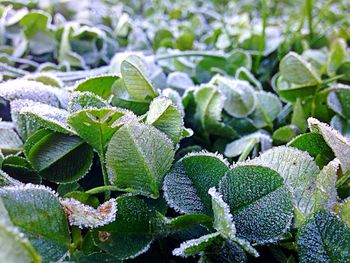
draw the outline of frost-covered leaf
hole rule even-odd
[[[284,126],[283,126],[274,131],[273,135],[272,136],[273,141],[277,144],[283,144],[287,143],[297,136],[300,132],[298,127],[294,125],[286,125]]]
[[[25,124],[28,125],[32,125],[37,127],[41,127],[55,131],[71,135],[73,132],[67,124],[68,111],[51,106],[46,104],[40,103],[34,103],[29,106],[22,107],[19,113],[20,116],[28,122],[33,122],[33,124]]]
[[[257,90],[261,90],[263,89],[261,83],[255,77],[248,69],[244,67],[240,67],[236,72],[235,74],[235,78],[238,79],[247,81]]]
[[[224,110],[229,114],[234,117],[239,118],[245,117],[252,113],[256,106],[256,99],[254,90],[250,84],[246,81],[238,80],[232,80],[222,77],[218,76],[212,79],[212,83],[217,85],[219,89],[225,97],[224,106]]]
[[[55,74],[48,72],[41,72],[39,73],[38,73],[27,75],[23,78],[25,79],[43,83],[43,84],[54,87],[61,88],[64,86],[64,85],[61,79],[56,76]]]
[[[258,257],[259,253],[255,250],[247,240],[240,238],[236,236],[237,231],[235,225],[232,214],[230,212],[230,207],[224,202],[220,193],[216,192],[215,187],[209,189],[208,193],[211,195],[212,201],[212,207],[214,215],[214,222],[213,226],[222,236],[236,243],[242,247],[246,251],[253,256]]]
[[[226,137],[226,136],[230,137],[235,133],[232,128],[225,126],[221,121],[224,104],[224,98],[223,94],[212,85],[208,84],[204,86],[201,86],[197,89],[193,93],[195,105],[195,112],[194,117],[197,124],[198,129],[206,133],[210,133]]]
[[[158,97],[154,99],[150,105],[145,122],[155,127],[166,134],[173,142],[175,145],[179,143],[182,137],[183,133],[184,125],[181,113],[177,107],[173,104],[171,100],[165,97]]]
[[[221,115],[224,103],[224,96],[217,90],[211,86],[203,86],[194,91],[194,97],[196,104],[196,110],[195,117],[201,126],[205,130],[210,130],[210,128],[215,127],[221,120]]]
[[[4,262],[13,263],[25,263],[30,262],[37,263],[41,262],[41,258],[31,244],[27,238],[14,226],[10,224],[3,219],[0,219],[0,244],[1,248],[0,253],[0,261]]]
[[[255,145],[260,144],[261,144],[261,150],[262,152],[272,147],[272,140],[270,136],[260,131],[253,133],[242,137],[226,145],[224,154],[228,157],[235,157],[241,155],[246,149],[250,149],[252,150]]]
[[[257,91],[256,93],[255,91],[256,101],[256,105],[255,110],[250,116],[250,117],[253,121],[254,125],[258,128],[263,128],[267,126],[272,128],[272,123],[276,118],[282,109],[282,104],[278,97],[272,93],[263,91]]]
[[[73,92],[70,96],[67,110],[71,113],[86,109],[95,108],[100,108],[107,107],[108,103],[100,97],[97,95],[91,92]]]
[[[288,146],[294,147],[302,151],[306,151],[307,152],[313,157],[314,157],[317,164],[320,168],[327,164],[332,160],[334,159],[334,154],[323,138],[322,135],[315,133],[305,133],[303,134],[298,136],[288,143]]]
[[[23,143],[17,133],[14,131],[13,126],[11,123],[4,122],[0,122],[0,148],[2,153],[6,154],[19,152],[22,148]]]
[[[1,169],[8,174],[13,178],[20,181],[20,182],[27,183],[34,183],[39,184],[42,182],[42,178],[36,173],[28,161],[24,158],[20,156],[13,155],[9,155],[4,158]]]
[[[299,230],[297,236],[297,245],[300,262],[316,262],[325,263],[331,262],[340,263],[349,261],[350,253],[350,229],[336,216],[328,212],[320,211],[312,218],[306,221],[306,222]]]
[[[60,107],[60,101],[57,95],[57,88],[51,87],[39,82],[27,80],[17,79],[15,80],[11,80],[0,84],[0,96],[7,100],[11,101],[19,99],[25,99],[43,103],[48,104],[55,107]]]
[[[339,216],[342,218],[349,228],[350,228],[350,198],[349,198],[344,201],[344,202],[340,204],[339,211]]]
[[[288,81],[299,85],[308,86],[317,85],[320,83],[320,79],[310,64],[303,58],[299,55],[294,52],[290,52],[281,60],[280,65],[280,72],[284,79]]]
[[[11,186],[0,188],[0,198],[3,204],[6,209],[0,211],[2,217],[6,217],[25,234],[33,246],[41,255],[45,261],[60,259],[66,252],[70,243],[70,237],[67,222],[58,197],[50,188],[28,184],[21,186]]]
[[[184,94],[182,93],[189,88],[194,86],[194,84],[191,78],[186,74],[182,72],[172,72],[168,75],[167,80],[167,87],[177,90],[180,94]]]
[[[90,77],[78,83],[74,88],[75,91],[79,91],[83,92],[86,91],[91,92],[101,97],[102,98],[107,100],[111,95],[113,91],[113,85],[116,80],[120,78],[119,77],[114,75],[101,75],[103,76]]]
[[[80,228],[87,227],[92,228],[96,228],[110,223],[114,221],[116,217],[117,208],[115,199],[111,199],[102,204],[96,209],[90,206],[84,204],[72,198],[65,198],[60,200],[60,202],[68,217],[69,222],[71,226],[77,226]]]
[[[91,145],[101,156],[104,156],[108,143],[115,132],[117,130],[124,124],[137,118],[133,113],[126,110],[121,109],[113,107],[109,108],[104,107],[99,109],[86,109],[75,112],[69,116],[68,121],[69,124],[81,138]]]
[[[212,214],[212,210],[211,199],[208,193],[209,188],[215,186],[217,187],[220,180],[229,169],[229,163],[219,155],[215,155],[210,153],[203,152],[199,153],[188,154],[175,164],[165,177],[163,187],[165,199],[168,201],[169,206],[182,213],[201,213]]]
[[[337,38],[331,43],[329,55],[327,63],[327,71],[330,76],[335,75],[337,70],[343,62],[345,62],[349,57],[349,55],[347,49],[347,44],[345,39]]]
[[[93,153],[91,147],[79,138],[75,136],[66,135],[42,129],[33,134],[24,144],[24,152],[28,160],[36,171],[45,179],[53,182],[62,183],[66,183],[75,181],[86,175],[92,164]]]
[[[256,165],[260,165],[271,168],[280,174],[284,179],[285,184],[289,187],[293,197],[293,203],[296,210],[296,214],[305,217],[312,213],[314,208],[313,194],[315,189],[315,184],[316,178],[320,171],[313,159],[309,154],[291,147],[279,146],[280,147],[275,147],[263,153],[258,157],[249,161],[247,161],[243,164]]]
[[[23,99],[19,99],[17,100],[11,101],[10,105],[11,107],[11,115],[13,122],[15,128],[17,132],[22,139],[24,141],[38,129],[39,129],[39,125],[35,122],[33,122],[27,121],[27,117],[20,114],[22,108],[25,108],[37,105],[38,102],[35,102],[31,100]]]
[[[327,98],[327,103],[330,108],[335,112],[341,116],[346,119],[350,119],[350,86],[343,85],[337,84],[339,85],[334,86],[335,90],[329,93],[328,97]]]
[[[317,176],[316,180],[315,199],[315,206],[314,210],[316,211],[322,209],[331,211],[336,203],[337,201],[337,194],[336,183],[338,178],[337,173],[340,163],[336,158],[335,160],[331,161],[328,165],[324,166],[320,173]]]
[[[229,206],[223,201],[222,196],[221,194],[216,191],[215,187],[211,187],[208,192],[212,199],[212,207],[214,216],[214,220],[213,227],[219,232],[225,236],[225,237],[230,238],[235,236],[237,232],[236,229],[235,224],[234,224],[232,215],[231,215]]]
[[[309,127],[311,131],[321,134],[328,145],[333,151],[336,157],[339,159],[343,174],[350,170],[350,158],[349,160],[350,152],[350,142],[344,137],[336,130],[332,128],[328,125],[317,120],[318,119],[310,118],[308,120]]]
[[[135,55],[131,55],[121,62],[121,71],[122,77],[129,94],[133,97],[138,100],[145,101],[150,101],[158,95],[158,94],[154,89],[149,79],[146,75],[144,63],[141,58]]]
[[[23,184],[22,183],[15,179],[11,177],[5,172],[1,170],[0,171],[0,184],[1,188],[2,186],[19,185]]]
[[[115,132],[108,145],[106,156],[106,165],[108,170],[110,183],[128,191],[130,191],[155,198],[159,197],[159,189],[161,186],[165,175],[170,168],[172,164],[174,156],[174,151],[172,143],[165,134],[161,132],[152,126],[133,121],[126,124],[121,128]]]
[[[194,239],[181,243],[180,247],[173,250],[173,255],[178,256],[184,257],[193,256],[198,254],[205,250],[217,242],[221,241],[220,233],[216,231],[216,233],[209,234],[201,237],[197,239]]]
[[[259,244],[269,243],[274,242],[279,239],[289,228],[293,214],[293,207],[291,197],[288,188],[284,185],[282,177],[275,171],[266,167],[258,166],[239,166],[229,171],[221,180],[219,186],[220,193],[222,193],[224,201],[229,205],[232,216],[237,229],[237,236]]]
[[[151,225],[151,220],[153,215],[150,211],[148,206],[139,198],[135,196],[121,196],[116,199],[118,212],[117,213],[116,220],[113,222],[96,230],[93,235],[94,241],[99,248],[114,256],[118,259],[123,260],[136,257],[141,254],[146,252],[153,240],[153,235]]]

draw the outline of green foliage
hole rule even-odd
[[[182,1],[66,0],[7,0],[0,4],[0,262],[198,262],[350,262],[350,60],[349,3],[345,1],[217,1],[186,0]]]

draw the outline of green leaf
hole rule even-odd
[[[252,59],[249,53],[243,50],[237,49],[230,53],[226,60],[225,67],[225,69],[229,75],[235,75],[237,71],[240,67],[244,67],[250,70],[252,66]]]
[[[18,135],[14,130],[11,124],[11,123],[4,122],[0,122],[0,146],[1,152],[5,154],[14,153],[21,151],[23,143],[22,142]]]
[[[289,142],[290,141],[299,134],[299,129],[297,126],[293,125],[285,125],[287,126],[283,126],[274,131],[273,135],[272,136],[273,141],[278,144],[284,144]]]
[[[51,189],[41,186],[37,186],[30,184],[25,185],[4,187],[0,189],[0,196],[5,210],[0,211],[3,217],[7,217],[13,224],[21,229],[31,242],[33,246],[42,256],[46,261],[59,259],[67,252],[70,241],[70,237],[67,223],[64,212],[59,202],[59,198]]]
[[[327,103],[330,108],[335,112],[341,116],[346,119],[350,119],[350,86],[348,86],[339,84],[334,87],[335,89],[334,91],[330,92],[327,99]]]
[[[310,64],[299,55],[294,52],[290,52],[280,61],[280,71],[283,78],[289,82],[299,85],[308,86],[318,85],[321,81],[319,77],[314,70]]]
[[[104,99],[109,99],[113,91],[113,85],[116,80],[120,78],[119,77],[114,75],[103,75],[101,76],[97,76],[86,79],[77,84],[74,88],[75,91],[88,91],[93,93],[99,96]]]
[[[178,144],[182,137],[184,128],[183,119],[179,110],[172,102],[171,100],[165,97],[158,97],[154,99],[150,105],[145,122],[155,127],[159,130],[163,132],[173,141],[174,145]]]
[[[332,211],[334,206],[337,202],[337,192],[336,183],[338,178],[337,173],[338,169],[340,165],[339,160],[335,159],[325,166],[323,168],[316,178],[316,187],[314,195],[315,195],[315,206],[314,210],[317,211],[322,209]]]
[[[165,178],[163,186],[164,194],[166,200],[169,206],[182,213],[187,213],[192,214],[201,213],[212,214],[212,208],[211,199],[208,193],[209,187],[218,186],[220,180],[229,169],[229,163],[219,155],[203,152],[198,153],[192,153],[187,155],[174,164],[172,168]]]
[[[89,144],[98,152],[100,156],[104,156],[107,146],[114,133],[121,127],[124,123],[137,118],[131,112],[124,110],[116,108],[101,108],[99,109],[86,109],[76,112],[72,114],[68,117],[68,122],[71,127],[76,131],[79,136]]]
[[[35,172],[29,163],[25,158],[19,156],[9,155],[4,160],[2,166],[2,170],[7,173],[12,177],[22,182],[27,183],[35,183],[40,184],[42,180],[40,176]]]
[[[261,144],[261,151],[265,151],[266,150],[272,146],[272,141],[270,136],[260,131],[258,131],[251,134],[242,137],[226,145],[224,154],[228,157],[235,157],[240,155],[248,149],[252,150],[255,145],[260,144]]]
[[[297,236],[297,245],[300,262],[331,262],[340,263],[348,261],[350,253],[350,229],[336,216],[330,213],[320,211],[312,218],[307,221],[299,230]]]
[[[291,196],[289,190],[283,183],[283,178],[275,171],[266,167],[258,166],[239,166],[229,171],[220,181],[219,190],[222,193],[224,201],[229,205],[231,213],[237,229],[237,236],[258,244],[271,243],[281,238],[284,233],[288,230],[293,216],[293,208]]]
[[[34,169],[45,179],[53,182],[62,183],[67,183],[75,181],[83,177],[87,173],[90,168],[92,163],[93,153],[91,147],[85,143],[79,138],[75,136],[70,136],[46,130],[39,130],[27,140],[24,146],[24,153]]]
[[[153,235],[151,225],[152,214],[146,204],[142,200],[135,196],[121,196],[116,199],[118,210],[116,220],[108,225],[104,226],[93,232],[94,241],[99,248],[114,256],[118,259],[123,260],[136,257],[141,254],[147,251],[153,240]]]
[[[313,159],[309,154],[291,147],[279,146],[281,147],[275,147],[263,153],[258,157],[249,161],[247,161],[243,164],[255,165],[259,165],[271,168],[277,172],[283,177],[285,185],[289,188],[293,198],[293,203],[295,211],[295,214],[299,216],[298,221],[302,221],[313,212],[315,203],[314,200],[314,194],[316,178],[320,171]]]
[[[250,116],[250,117],[253,121],[254,125],[258,128],[263,128],[267,126],[272,128],[272,123],[276,118],[282,109],[282,104],[278,97],[272,93],[263,91],[258,91],[255,93],[256,99],[256,106],[255,110]]]
[[[299,98],[304,98],[309,97],[315,95],[318,86],[316,85],[308,86],[291,83],[286,80],[283,76],[277,74],[276,76],[275,74],[273,81],[275,88],[275,89],[280,97],[282,99],[289,102],[294,102]]]
[[[233,117],[240,118],[246,117],[253,112],[256,106],[256,99],[254,90],[248,82],[239,80],[231,80],[221,77],[217,77],[213,80],[215,84],[217,84],[219,89],[225,97],[224,104],[224,110]]]
[[[17,185],[21,185],[22,183],[11,177],[5,172],[1,170],[0,171],[0,186],[3,187],[1,186]]]
[[[130,95],[137,100],[149,102],[154,98],[158,96],[158,93],[154,89],[150,81],[146,75],[143,63],[144,63],[140,57],[133,55],[131,55],[121,62],[121,72],[124,83],[127,90]]]
[[[350,199],[346,199],[343,203],[341,203],[339,210],[339,216],[342,218],[349,228],[350,228]]]
[[[336,72],[342,63],[346,61],[349,57],[347,50],[347,44],[345,40],[340,38],[337,38],[331,43],[329,55],[327,63],[327,73],[332,76],[336,74]]]
[[[194,91],[194,97],[196,104],[196,110],[195,117],[196,119],[204,130],[208,130],[218,124],[221,120],[221,113],[223,108],[224,98],[221,93],[211,86],[203,86]]]
[[[350,154],[350,144],[348,140],[344,137],[336,130],[332,128],[328,125],[317,120],[318,119],[310,118],[308,120],[310,131],[318,133],[323,136],[324,140],[333,151],[336,157],[339,159],[341,166],[343,174],[350,170],[350,162],[349,158]]]
[[[33,103],[29,106],[24,107],[19,111],[20,116],[28,122],[33,122],[33,124],[25,124],[28,125],[34,125],[38,127],[44,127],[42,128],[53,130],[53,131],[71,135],[74,133],[67,124],[68,111],[51,106],[46,104],[40,103]]]
[[[294,147],[302,151],[306,151],[307,152],[313,157],[314,157],[317,164],[320,168],[327,164],[332,160],[334,159],[334,154],[321,135],[316,133],[305,133],[303,134],[298,136],[288,143],[288,146]]]
[[[224,125],[221,121],[224,102],[224,97],[222,93],[217,90],[214,86],[210,85],[201,86],[194,91],[195,111],[194,117],[198,127],[200,131],[204,132],[206,134],[211,133],[217,135],[231,138],[236,134],[233,129],[229,127]]]
[[[195,35],[189,31],[185,31],[184,33],[179,36],[175,43],[176,48],[180,50],[191,50],[193,46],[193,43],[195,39]]]
[[[259,80],[255,78],[255,77],[248,69],[244,67],[239,67],[241,68],[238,68],[235,74],[235,78],[238,79],[247,81],[257,90],[263,90],[262,85],[259,81]]]
[[[33,247],[28,240],[17,228],[9,224],[2,219],[0,221],[0,242],[1,248],[0,255],[0,259],[2,262],[17,263],[23,263],[32,262],[37,263],[41,262],[41,257],[37,253]]]
[[[133,121],[126,124],[115,133],[111,139],[107,149],[106,158],[106,165],[108,170],[110,183],[123,189],[154,198],[159,197],[159,188],[162,184],[164,176],[171,166],[174,158],[174,151],[172,143],[165,134],[150,125],[139,123]]]
[[[181,244],[179,248],[173,250],[173,255],[178,256],[185,257],[192,256],[196,255],[205,250],[216,243],[217,242],[221,241],[220,232],[215,232],[217,233],[208,234],[197,239],[193,239],[185,242]]]
[[[211,187],[208,192],[212,198],[212,207],[214,214],[214,222],[213,226],[222,236],[240,245],[247,252],[255,257],[259,257],[259,254],[251,245],[247,240],[236,237],[237,230],[235,224],[233,220],[233,216],[231,215],[229,206],[224,202],[220,193],[216,192],[215,187]]]
[[[51,18],[49,14],[41,11],[34,11],[29,13],[22,17],[22,18],[19,22],[20,25],[23,26],[24,32],[27,38],[29,38],[36,34],[38,30],[40,30],[44,31],[47,29],[48,25],[51,21]]]
[[[26,75],[25,78],[26,79],[38,82],[40,82],[46,85],[55,87],[60,88],[62,88],[64,84],[63,84],[62,80],[55,75],[55,74],[48,72],[39,72],[41,73],[29,74],[31,75]]]
[[[108,106],[108,103],[100,97],[94,93],[90,92],[73,92],[70,96],[68,105],[67,110],[71,113],[87,109],[96,108],[103,108]]]
[[[301,101],[300,99],[297,99],[294,105],[293,110],[292,116],[291,123],[292,124],[298,127],[301,132],[305,132],[307,129],[307,122],[306,118]]]

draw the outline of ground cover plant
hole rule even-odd
[[[225,262],[350,262],[350,17],[350,2],[341,0],[313,1],[267,1],[172,1],[164,0],[142,1],[102,0],[91,1],[13,0],[0,3],[0,262],[200,262],[204,263]]]

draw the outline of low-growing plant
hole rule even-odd
[[[31,1],[0,1],[0,151],[0,262],[282,262],[350,262],[350,112],[349,21],[346,16],[349,5],[340,1],[293,3],[285,0],[274,6],[268,1],[180,1],[173,3],[167,0],[157,1],[82,1],[79,11],[73,1]],[[261,23],[251,19],[261,15]]]

